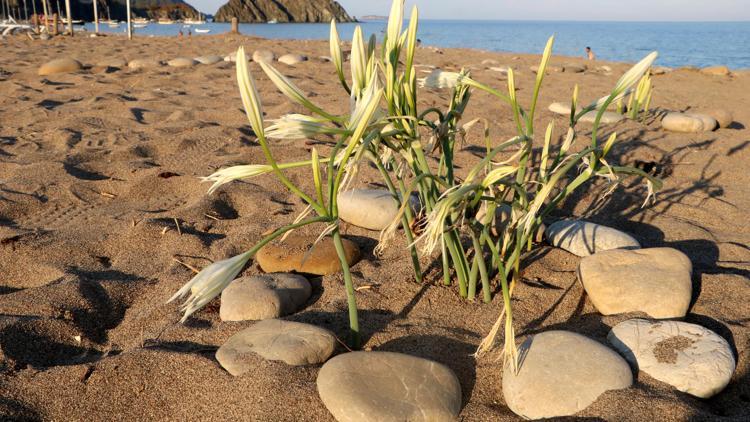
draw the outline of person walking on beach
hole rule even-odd
[[[590,47],[588,45],[585,49],[585,50],[587,54],[587,58],[592,61],[596,59],[596,57],[594,53]]]

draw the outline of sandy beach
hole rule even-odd
[[[136,70],[96,66],[107,59],[169,59],[214,54],[224,57],[243,45],[250,52],[259,49],[307,55],[310,60],[293,66],[274,64],[316,102],[332,113],[348,113],[349,102],[337,81],[333,65],[320,58],[330,54],[326,41],[281,41],[239,36],[211,36],[186,38],[58,37],[43,42],[18,35],[0,40],[0,420],[200,420],[333,421],[318,395],[315,381],[320,366],[293,367],[259,358],[254,372],[235,378],[220,367],[213,354],[229,337],[254,322],[221,322],[217,300],[180,325],[178,305],[164,302],[194,275],[189,266],[198,268],[245,251],[271,229],[290,223],[305,207],[271,176],[234,183],[209,196],[199,178],[228,165],[265,163],[242,108],[233,62],[179,68],[164,66]],[[747,211],[750,207],[750,73],[713,76],[688,68],[654,76],[653,114],[642,123],[626,119],[605,129],[620,134],[610,160],[631,165],[643,162],[665,180],[655,204],[641,208],[646,188],[631,179],[605,198],[600,183],[567,201],[554,217],[580,217],[631,233],[644,247],[670,246],[684,252],[693,262],[693,303],[685,321],[702,325],[725,337],[734,351],[737,367],[729,387],[711,399],[700,400],[641,373],[632,388],[608,392],[577,416],[603,420],[749,420],[750,414],[750,231]],[[455,287],[442,286],[439,265],[423,257],[427,283],[415,283],[405,242],[400,238],[379,257],[373,253],[379,233],[344,224],[343,233],[360,247],[364,258],[352,268],[364,337],[363,349],[406,353],[444,363],[457,374],[463,393],[462,421],[518,420],[505,404],[502,393],[502,365],[493,354],[477,360],[471,356],[499,315],[501,295],[488,304],[461,300]],[[605,344],[610,327],[641,314],[600,315],[575,277],[579,257],[545,245],[525,263],[524,279],[513,295],[517,338],[555,328],[579,332]],[[505,74],[490,68],[510,65],[517,75],[518,96],[525,105],[531,96],[539,55],[490,53],[476,50],[419,48],[416,61],[426,73],[433,66],[447,70],[471,69],[474,78],[506,92]],[[556,120],[555,142],[560,142],[567,119],[546,110],[550,102],[568,101],[577,83],[584,103],[606,94],[629,65],[555,56],[552,65],[589,65],[586,73],[550,72],[542,91],[537,127]],[[319,325],[345,339],[348,329],[342,276],[312,278],[313,295],[302,310],[284,319]],[[684,134],[663,131],[659,118],[667,111],[708,111],[719,108],[733,112],[734,124],[713,132]],[[477,91],[464,119],[487,118],[494,145],[516,134],[510,108]],[[254,62],[250,64],[269,119],[303,110],[282,96]],[[325,156],[330,145],[313,140],[275,141],[272,149],[280,161],[308,160],[313,145]],[[458,155],[458,172],[464,172],[484,151],[481,129],[473,129]],[[65,57],[77,59],[87,67],[78,73],[38,76],[37,69],[46,61]],[[422,106],[447,104],[451,93],[424,89],[419,93]],[[363,165],[355,187],[382,187],[377,170]],[[309,192],[314,188],[307,170],[289,171],[290,178]],[[260,268],[251,264],[242,275],[260,274]],[[318,234],[322,226],[312,226],[304,232]],[[584,136],[591,124],[580,123]]]

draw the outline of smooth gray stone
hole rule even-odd
[[[582,220],[562,220],[549,225],[545,231],[545,235],[551,245],[564,249],[578,256],[587,256],[601,251],[613,249],[637,249],[641,247],[638,241],[628,234],[612,228]]]
[[[274,53],[270,51],[266,50],[255,50],[252,56],[252,60],[257,63],[261,62],[265,62],[269,63],[273,61],[276,57]]]
[[[43,76],[64,73],[72,73],[80,71],[82,68],[82,64],[77,60],[69,58],[60,58],[49,61],[38,68],[38,75]]]
[[[354,189],[349,191],[341,192],[338,196],[338,205],[339,217],[346,222],[351,224],[371,230],[382,230],[389,226],[398,215],[399,209],[397,202],[388,190],[382,189]],[[418,209],[418,199],[412,195],[410,205],[413,210]]]
[[[221,295],[220,317],[224,321],[260,320],[280,317],[295,312],[309,299],[312,289],[307,279],[299,275],[284,273],[274,273],[241,278],[231,282]]]
[[[217,55],[207,55],[203,56],[197,57],[194,60],[201,64],[208,65],[214,64],[222,61],[224,59],[223,58]]]
[[[182,57],[178,57],[167,62],[167,65],[173,67],[191,67],[198,63],[198,62],[191,58]]]
[[[328,361],[320,370],[317,380],[318,392],[324,404],[338,422],[423,421],[454,421],[460,412],[462,399],[460,384],[454,373],[447,367],[436,362],[404,354],[387,352],[353,352],[339,355]]]
[[[548,331],[528,337],[519,349],[519,368],[516,374],[510,364],[504,365],[502,384],[502,391],[508,407],[516,414],[528,419],[538,419],[573,415],[589,406],[605,391],[629,388],[632,384],[632,372],[626,361],[614,351],[596,341],[575,333],[564,331]]]
[[[699,325],[676,321],[650,321],[642,319],[631,319],[616,325],[609,333],[608,340],[632,365],[656,379],[671,385],[679,390],[701,398],[709,398],[723,390],[731,380],[736,365],[731,348],[725,339],[712,331]]]
[[[282,361],[289,365],[295,366],[317,364],[326,361],[332,354],[336,345],[336,338],[332,333],[324,329],[313,325],[275,319],[262,320],[250,327],[237,333],[228,339],[216,352],[216,357],[220,364],[232,375],[239,376],[251,370],[253,362],[249,355],[256,354],[267,360]]]
[[[669,131],[685,133],[696,133],[704,131],[704,125],[701,119],[682,113],[671,112],[667,114],[661,121],[662,128]]]
[[[600,252],[582,259],[578,269],[578,276],[591,301],[599,312],[605,315],[609,315],[632,312],[643,312],[654,318],[677,318],[684,317],[688,310],[692,295],[692,266],[689,258],[679,251],[671,248],[650,248],[635,250],[612,250]]]
[[[307,61],[309,59],[305,56],[296,54],[285,54],[278,58],[278,62],[291,66]]]

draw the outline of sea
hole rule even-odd
[[[527,53],[541,53],[548,37],[555,34],[555,54],[584,57],[584,48],[590,46],[600,60],[634,62],[656,49],[661,55],[657,64],[668,67],[725,65],[733,69],[750,69],[750,22],[596,22],[574,21],[491,21],[421,20],[418,35],[423,45],[445,48],[470,48],[502,52]],[[240,33],[276,39],[294,39],[327,40],[329,36],[329,24],[280,24],[240,24]],[[229,31],[229,24],[208,22],[202,25],[185,26],[181,24],[164,25],[152,23],[143,28],[134,28],[136,36],[177,36],[180,31],[196,36],[221,34]],[[372,34],[382,38],[387,22],[375,20],[352,24],[346,23],[337,25],[342,39],[350,39],[356,25],[360,25],[368,38]],[[102,24],[99,31],[121,33],[125,32],[125,24],[114,29]],[[86,31],[94,31],[94,24],[86,23]],[[197,33],[196,28],[211,32]]]

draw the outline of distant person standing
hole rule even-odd
[[[596,60],[596,57],[594,53],[591,48],[587,46],[585,49],[587,56],[588,60],[592,60],[590,61]]]

